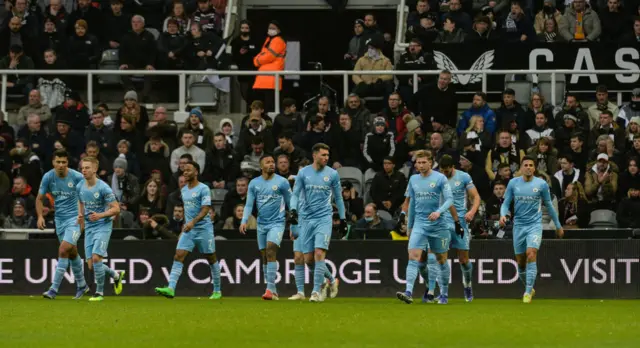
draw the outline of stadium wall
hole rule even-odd
[[[538,260],[539,271],[535,295],[544,298],[581,298],[604,299],[640,298],[640,240],[550,240],[543,243]],[[330,270],[341,279],[340,297],[393,297],[396,291],[403,289],[406,263],[406,243],[383,241],[341,241],[332,243],[328,256]],[[0,294],[25,295],[41,293],[50,284],[56,265],[57,242],[50,240],[4,241],[0,244]],[[107,264],[112,268],[127,270],[124,295],[153,295],[153,287],[166,285],[176,244],[168,241],[111,241]],[[517,298],[522,295],[523,287],[517,277],[511,241],[473,241],[471,251],[474,268],[474,291],[477,298]],[[259,296],[264,289],[258,252],[254,241],[217,241],[216,246],[221,265],[222,286],[225,296]],[[205,296],[211,290],[209,269],[206,260],[189,256],[176,291],[178,296]],[[283,241],[279,257],[278,288],[281,294],[295,294],[294,271],[291,242]],[[453,262],[450,293],[452,297],[462,296],[461,275],[455,260],[449,260]],[[60,293],[72,295],[75,288],[72,273],[66,273]],[[313,271],[307,270],[306,283],[312,281]],[[422,291],[422,285],[416,285],[416,292]]]

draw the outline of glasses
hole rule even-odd
[[[401,101],[399,99],[395,98],[390,98],[389,101]]]

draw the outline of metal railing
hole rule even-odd
[[[275,76],[275,112],[279,114],[281,97],[280,84],[280,77],[291,75],[306,76],[343,76],[343,100],[347,99],[349,92],[349,77],[353,75],[379,75],[412,76],[414,93],[419,89],[418,75],[438,75],[440,70],[422,70],[400,71],[393,70],[383,71],[354,71],[350,70],[300,71],[199,71],[181,70],[177,71],[159,70],[150,71],[146,70],[0,70],[2,77],[2,85],[0,99],[0,110],[6,112],[6,99],[7,95],[6,86],[8,75],[73,75],[78,76],[87,75],[87,105],[91,111],[93,107],[93,76],[98,75],[124,75],[179,76],[179,110],[184,111],[187,105],[186,96],[186,75],[195,75],[200,76],[217,74],[227,76]],[[640,74],[640,69],[633,70],[458,70],[451,72],[455,74],[482,74],[481,91],[487,93],[487,76],[492,75],[500,75],[513,74],[522,75],[549,74],[551,78],[551,105],[557,105],[556,94],[556,75],[561,74],[586,76],[591,75],[627,75]],[[618,92],[618,100],[620,104],[622,94]]]

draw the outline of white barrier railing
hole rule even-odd
[[[25,229],[21,228],[13,229],[6,229],[0,228],[0,233],[7,232],[15,233],[34,234],[51,234],[55,232],[55,229],[46,229],[42,230],[38,229]]]
[[[190,71],[182,70],[178,71],[142,70],[0,70],[2,81],[0,100],[0,110],[6,113],[6,92],[7,75],[87,75],[87,105],[92,111],[93,107],[93,76],[98,75],[124,75],[179,76],[179,110],[184,111],[186,107],[186,75],[213,75],[213,71]],[[306,76],[343,76],[343,100],[347,99],[349,92],[349,76],[356,75],[377,75],[412,76],[414,93],[419,88],[418,75],[438,75],[440,70],[384,71],[352,71],[338,70],[314,71],[216,71],[217,74],[229,76],[275,76],[275,112],[280,113],[280,77],[291,75]],[[557,105],[556,94],[556,74],[579,75],[585,77],[592,75],[618,75],[622,78],[626,75],[640,75],[640,69],[634,70],[457,70],[451,73],[456,74],[482,74],[482,84],[481,91],[487,93],[487,76],[495,75],[515,74],[519,75],[538,74],[551,74],[551,105]],[[621,104],[621,93],[618,93],[618,104]]]

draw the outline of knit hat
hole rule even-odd
[[[65,92],[65,99],[71,99],[77,102],[81,100],[79,95],[78,92],[68,89]]]
[[[365,24],[364,20],[360,19],[356,19],[354,23],[354,25],[358,24],[362,26],[363,28],[365,25]]]
[[[80,19],[76,21],[75,25],[81,27],[82,27],[86,30],[88,30],[88,25],[86,21],[82,19]]]
[[[578,121],[576,116],[572,114],[568,113],[566,113],[563,118],[565,120],[570,119],[568,120],[572,120],[572,121],[577,124],[577,120]]]
[[[408,132],[412,132],[416,130],[416,129],[420,127],[420,123],[418,120],[414,119],[411,119],[406,125],[407,130]]]
[[[193,108],[190,112],[190,115],[196,115],[202,124],[203,120],[203,115],[201,109],[199,107],[195,107],[197,108]]]
[[[640,88],[634,88],[632,91],[632,97],[640,97]]]
[[[494,13],[494,9],[492,7],[488,6],[483,6],[481,10],[482,15],[488,15],[490,13]]]
[[[24,199],[22,198],[16,198],[13,203],[13,207],[19,206],[26,207],[26,204]]]
[[[544,0],[543,4],[544,3],[550,3],[555,9],[556,3],[556,1],[554,0]]]
[[[374,120],[374,125],[377,126],[385,126],[386,128],[386,122],[384,117],[375,117]]]
[[[126,92],[124,96],[124,100],[133,100],[137,102],[138,100],[138,96],[136,92],[137,91],[131,90],[127,92]]]
[[[640,116],[635,116],[630,119],[629,123],[635,123],[639,125],[640,125]]]
[[[114,160],[113,167],[114,169],[119,168],[124,169],[126,172],[128,165],[128,163],[126,159],[121,157],[119,157]]]

